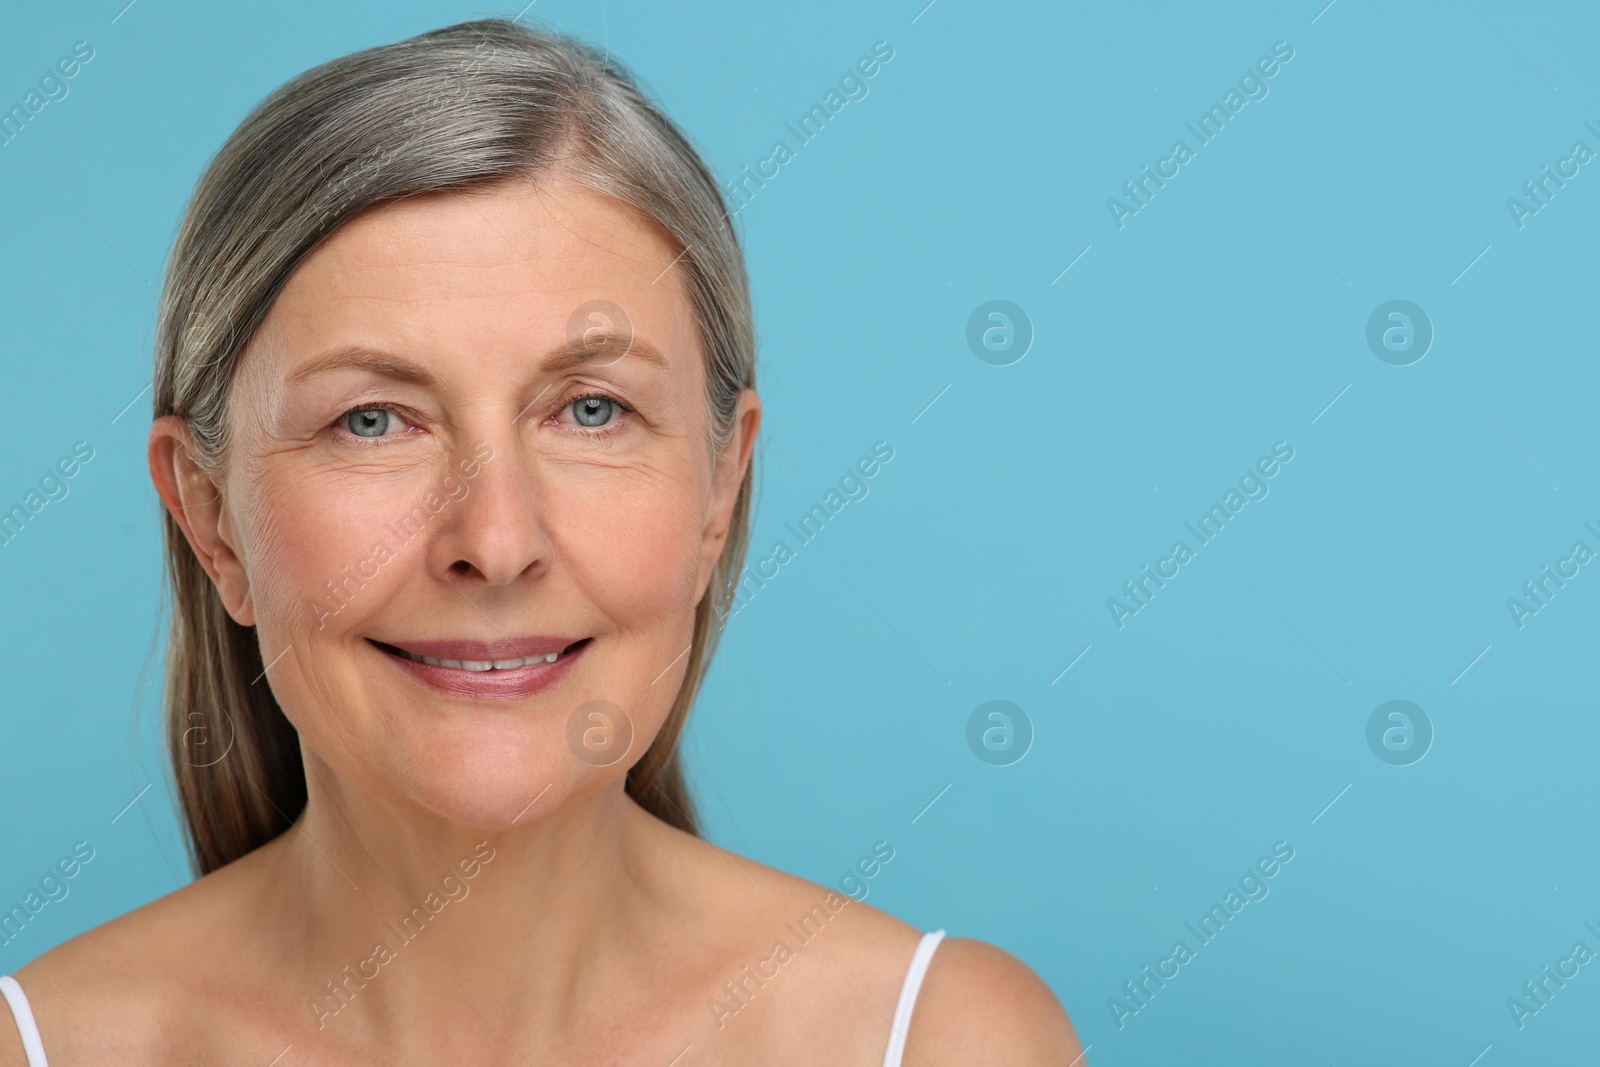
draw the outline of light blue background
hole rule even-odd
[[[1519,230],[1505,202],[1600,120],[1593,9],[1489,0],[1210,5],[827,3],[776,6],[685,0],[542,0],[527,15],[601,43],[631,64],[727,179],[758,159],[878,40],[896,56],[741,214],[759,317],[766,422],[753,560],[879,439],[896,457],[733,621],[685,742],[711,838],[767,863],[828,883],[880,839],[897,850],[867,898],[912,923],[997,942],[1034,966],[1064,1001],[1095,1063],[1507,1064],[1569,1061],[1600,1037],[1600,964],[1587,967],[1519,1031],[1505,1003],[1600,921],[1600,865],[1594,845],[1597,578],[1586,569],[1519,630],[1505,602],[1600,520],[1594,453],[1596,166],[1587,167]],[[0,904],[17,900],[74,841],[88,839],[97,857],[0,957],[0,972],[188,880],[158,748],[158,509],[145,467],[153,318],[161,268],[183,204],[208,157],[261,96],[322,59],[496,10],[417,3],[99,1],[0,19],[0,103],[9,108],[79,39],[97,55],[0,156],[4,418],[0,425],[0,505],[8,507],[81,438],[97,456],[0,556],[0,630],[7,676],[0,758]],[[1295,459],[1122,630],[1105,604],[1280,439]],[[1230,125],[1119,231],[1105,202],[1176,139],[1280,39],[1296,54]],[[1296,858],[1122,1030],[1106,1005],[1280,839]],[[1394,297],[1420,303],[1437,329],[1431,352],[1409,368],[1381,363],[1363,339],[1369,313]],[[1437,731],[1431,752],[1409,768],[1380,763],[1364,740],[1368,714],[1395,697],[1421,704]],[[997,297],[1023,306],[1037,334],[1026,358],[1006,368],[981,363],[964,341],[969,313]],[[967,750],[967,715],[995,697],[1021,704],[1037,732],[1026,758],[997,769]]]

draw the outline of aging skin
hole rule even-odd
[[[188,458],[181,419],[158,419],[150,438],[151,475],[236,622],[256,628],[273,693],[299,732],[310,800],[293,829],[228,867],[63,945],[20,970],[54,1065],[103,1062],[388,1063],[797,1063],[878,1064],[918,931],[862,902],[849,902],[731,1019],[707,1007],[831,891],[720,850],[649,817],[622,790],[631,756],[609,765],[576,757],[567,737],[573,711],[597,699],[623,710],[641,754],[665,718],[684,673],[695,606],[708,586],[761,422],[760,399],[745,390],[727,447],[714,450],[706,409],[703,355],[671,241],[627,208],[557,177],[415,198],[373,209],[336,233],[298,269],[243,357],[232,394],[226,467],[212,479]],[[1065,1014],[1042,982],[1014,958],[981,942],[949,939],[937,951],[910,1030],[905,1062],[1069,1064],[1079,1049]],[[399,651],[439,641],[505,642],[541,634],[557,661],[495,673],[413,663]],[[588,359],[572,353],[572,314],[590,300],[624,309],[631,334],[589,333]],[[393,928],[449,876],[465,888],[403,946]],[[16,1034],[0,1026],[0,1065],[24,1062]],[[352,970],[368,976],[342,1004],[327,992]],[[395,523],[425,513],[405,540]]]

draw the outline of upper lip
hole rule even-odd
[[[582,638],[544,635],[535,635],[489,641],[470,639],[401,640],[378,642],[414,654],[437,659],[463,661],[501,661],[547,655],[564,650]]]

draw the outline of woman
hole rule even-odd
[[[754,336],[741,252],[715,181],[682,133],[614,65],[571,40],[491,20],[458,25],[333,61],[288,83],[250,115],[205,172],[175,244],[161,306],[149,461],[163,504],[174,605],[165,698],[174,769],[198,881],[44,954],[1,983],[19,1027],[0,1029],[0,1064],[155,1063],[592,1063],[1067,1064],[1081,1061],[1074,1031],[1049,989],[1014,957],[982,943],[925,934],[863,903],[722,851],[699,837],[675,746],[712,652],[744,554],[760,403],[754,388]]]

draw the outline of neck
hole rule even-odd
[[[625,794],[621,778],[585,795],[569,797],[508,829],[486,830],[462,825],[428,811],[376,799],[341,782],[313,757],[307,763],[308,804],[300,820],[274,843],[276,869],[267,881],[287,918],[282,946],[301,978],[307,1020],[354,1039],[428,1048],[434,1029],[444,1043],[450,1024],[468,1018],[528,1020],[538,1032],[554,1036],[570,1029],[583,1003],[597,1003],[628,964],[626,953],[652,901],[640,876],[661,827]],[[440,1004],[444,996],[458,1012],[421,1012],[419,1005]]]

